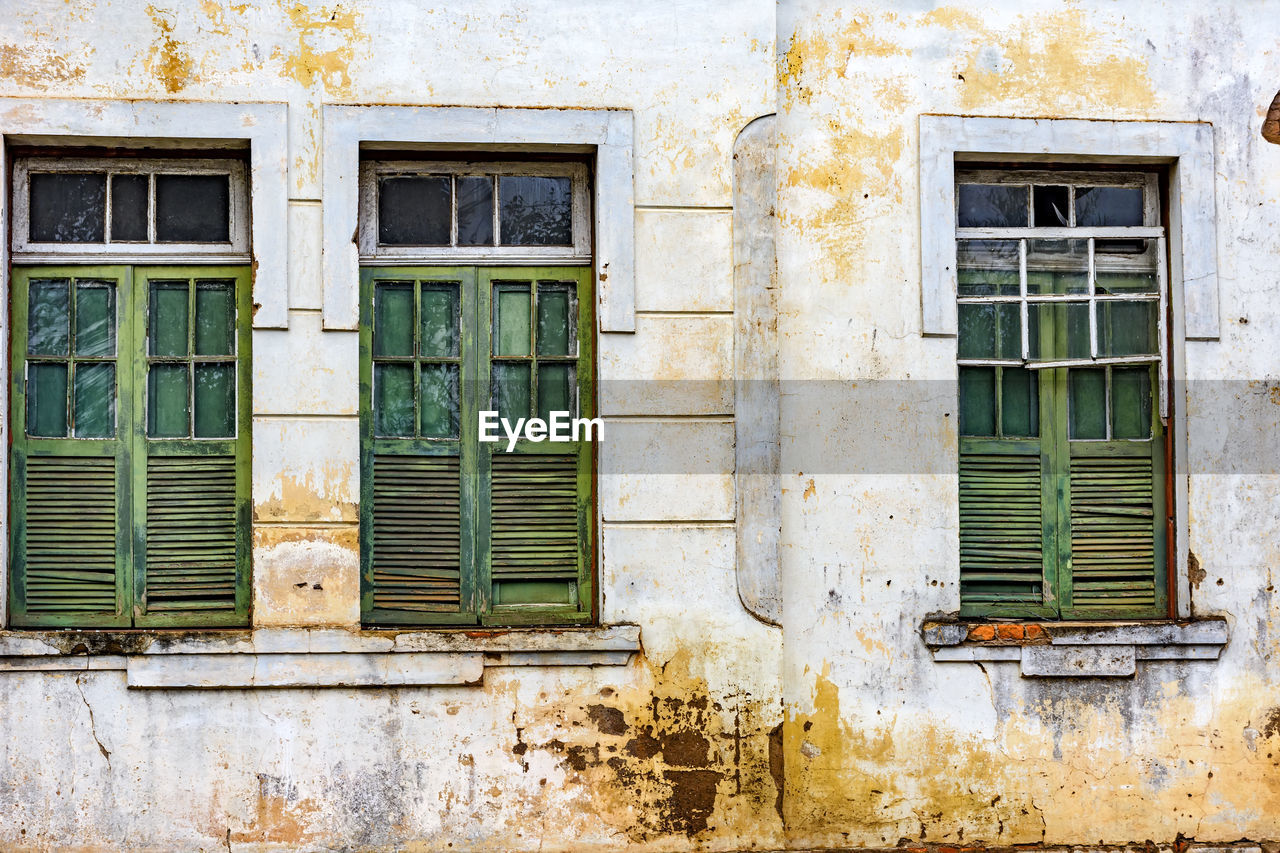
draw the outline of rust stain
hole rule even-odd
[[[39,87],[54,83],[76,82],[84,77],[85,69],[83,65],[75,63],[47,48],[34,48],[9,44],[0,44],[0,77],[20,86]]]
[[[331,93],[346,93],[351,87],[350,67],[354,60],[354,46],[368,39],[360,29],[358,15],[353,6],[340,4],[326,5],[314,8],[303,3],[288,3],[284,7],[297,42],[290,52],[282,57],[285,74],[304,87],[310,87],[319,82]]]
[[[302,477],[282,474],[272,497],[254,504],[253,516],[254,522],[342,522],[354,524],[359,520],[358,501],[348,495],[352,467],[350,462],[327,467],[317,475],[310,473]]]
[[[816,491],[814,479],[810,478],[807,482],[807,484],[802,496],[803,500],[806,501],[811,497],[816,496]]]
[[[258,773],[259,787],[253,823],[245,829],[229,831],[227,838],[229,843],[307,845],[319,841],[321,835],[310,828],[310,823],[322,815],[322,809],[309,799],[299,799],[296,786],[279,777]]]
[[[173,37],[174,25],[172,12],[148,5],[146,12],[157,31],[157,35],[148,53],[145,65],[147,69],[163,86],[168,93],[175,93],[180,91],[192,81],[193,70],[194,66],[185,46]]]

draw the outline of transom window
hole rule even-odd
[[[1155,617],[1167,615],[1165,477],[1167,301],[1165,229],[1159,222],[1158,178],[1152,173],[961,170],[957,172],[956,244],[959,381],[961,589],[962,614],[1089,618],[1109,616]]]
[[[138,159],[20,157],[14,165],[13,206],[22,225],[14,230],[13,250],[16,261],[38,261],[50,256],[66,257],[68,252],[92,258],[217,256],[223,260],[247,259],[248,247],[247,191],[244,162],[231,159]]]
[[[559,260],[586,262],[590,259],[590,201],[585,163],[514,163],[475,161],[366,161],[362,166],[360,249],[363,259],[508,261],[513,262]]]

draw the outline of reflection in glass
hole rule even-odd
[[[149,180],[148,175],[126,174],[118,174],[111,177],[111,238],[113,242],[146,242],[148,238]]]
[[[190,435],[190,398],[188,365],[184,364],[152,364],[148,371],[147,426],[149,437],[163,438],[186,437]]]
[[[230,362],[196,363],[194,367],[195,389],[194,397],[195,415],[195,437],[206,438],[232,437],[235,432],[235,364]]]
[[[571,181],[569,177],[499,176],[501,244],[506,245],[572,245],[572,218]]]
[[[438,438],[453,438],[459,435],[459,403],[458,366],[450,364],[425,364],[421,366],[420,433],[423,437]]]
[[[157,242],[229,242],[230,179],[228,175],[156,175],[156,238]]]
[[[189,352],[188,300],[189,288],[187,281],[152,281],[150,291],[151,301],[148,322],[149,355],[165,357],[186,357]]]
[[[106,283],[78,282],[76,290],[76,312],[75,351],[78,356],[98,357],[114,355],[116,350],[115,329],[115,288]]]
[[[385,245],[449,245],[451,228],[451,179],[446,176],[422,177],[384,177],[379,181],[378,200],[378,243]]]
[[[414,431],[414,405],[413,366],[406,364],[374,364],[374,429],[378,436],[412,436]]]
[[[194,350],[196,355],[232,355],[234,351],[234,326],[235,314],[233,282],[201,281],[197,283],[195,314],[195,333]]]
[[[413,288],[411,284],[391,284],[381,283],[376,286],[374,303],[373,348],[375,356],[410,356],[414,354],[413,341],[414,317]]]
[[[1028,187],[1024,185],[992,184],[960,184],[957,189],[957,205],[958,227],[1026,227],[1028,223]]]
[[[1113,368],[1112,379],[1112,411],[1113,437],[1117,439],[1146,439],[1151,437],[1152,417],[1152,367],[1143,366],[1131,368]]]
[[[458,225],[457,244],[469,246],[493,244],[493,179],[489,177],[461,176],[456,179],[457,183],[457,219]]]
[[[959,296],[1000,295],[1018,295],[1020,291],[1019,275],[1020,263],[1020,250],[1018,240],[962,240],[957,243],[958,281]]]
[[[1070,439],[1093,440],[1106,438],[1106,383],[1105,370],[1098,368],[1074,368],[1069,371],[1069,435]]]
[[[29,363],[28,368],[27,397],[27,433],[32,436],[63,437],[67,435],[67,394],[68,386],[67,365],[63,363]]]
[[[28,309],[28,353],[46,355],[67,355],[69,351],[70,316],[69,305],[69,282],[65,280],[39,280],[30,282]]]
[[[441,285],[423,284],[420,297],[421,321],[419,353],[425,357],[453,357],[458,355],[459,306],[457,286],[452,284]]]
[[[29,237],[32,242],[97,243],[104,242],[106,202],[106,175],[102,173],[85,174],[67,173],[55,174],[37,173],[30,175]]]
[[[1147,355],[1157,355],[1156,326],[1157,303],[1151,302],[1109,301],[1099,303],[1098,331],[1100,356],[1115,357]]]
[[[74,410],[75,436],[79,438],[107,438],[115,435],[115,366],[111,363],[77,363],[74,374]]]
[[[572,293],[567,287],[557,285],[541,284],[538,291],[537,353],[541,355],[571,355],[571,327],[573,322]]]
[[[530,379],[530,365],[526,363],[503,363],[495,362],[492,366],[491,391],[491,408],[499,412],[499,417],[509,419],[513,424],[517,418],[526,418],[530,416],[531,404]]]
[[[1143,226],[1143,189],[1139,187],[1100,186],[1096,187],[1076,187],[1075,201],[1076,225],[1082,227]]]

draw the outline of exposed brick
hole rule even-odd
[[[967,638],[971,641],[983,642],[993,640],[996,635],[996,630],[994,625],[976,625],[970,628]]]
[[[1000,640],[1019,640],[1023,639],[1024,633],[1023,626],[1019,624],[1011,624],[1009,625],[999,625],[997,628],[997,635]]]
[[[1045,639],[1047,635],[1042,626],[1037,624],[1029,624],[1024,626],[1024,638],[1027,640],[1038,640]]]

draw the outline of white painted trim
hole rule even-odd
[[[352,330],[358,328],[360,146],[409,147],[429,145],[438,149],[506,151],[516,156],[521,150],[595,152],[594,211],[594,262],[599,323],[602,332],[634,332],[634,218],[633,116],[629,110],[370,106],[326,105],[323,109],[324,141],[323,216],[324,328]]]
[[[1094,120],[1030,119],[921,115],[919,120],[922,307],[922,330],[925,335],[952,335],[956,334],[955,203],[955,162],[995,155],[1004,160],[1079,162],[1170,163],[1170,233],[1174,262],[1171,276],[1183,283],[1180,305],[1185,316],[1185,338],[1211,340],[1219,337],[1216,211],[1214,189],[1213,126],[1203,122],[1129,122]]]
[[[255,328],[287,328],[288,316],[288,261],[287,104],[280,103],[170,102],[145,101],[0,98],[0,137],[20,137],[23,144],[76,145],[108,145],[122,147],[176,147],[181,144],[218,146],[231,141],[248,141],[250,152],[250,169],[252,252],[256,262],[254,277]],[[0,231],[9,234],[7,201],[0,206]],[[8,245],[0,246],[0,266],[8,267]]]
[[[138,158],[84,158],[22,157],[14,161],[12,184],[12,255],[14,263],[71,263],[88,260],[98,262],[155,263],[160,257],[224,263],[250,258],[248,192],[245,162],[232,159]],[[103,173],[107,176],[104,203],[104,240],[99,243],[30,242],[29,238],[30,196],[30,175],[34,173],[86,173]],[[198,243],[159,242],[156,238],[157,218],[156,177],[162,175],[212,175],[228,177],[228,240],[224,242]],[[112,238],[112,178],[117,175],[140,175],[148,177],[147,241],[115,242]]]

